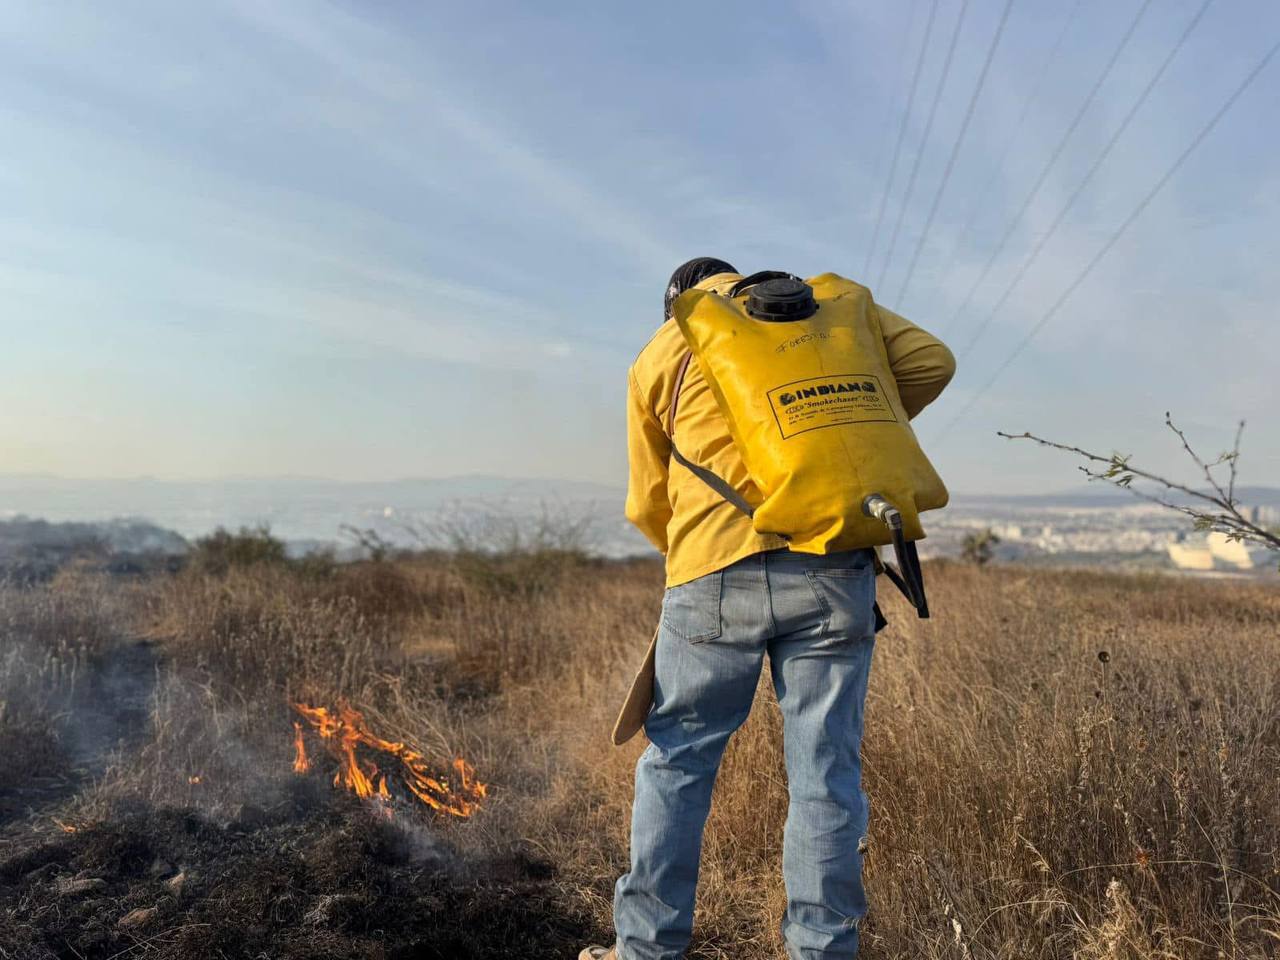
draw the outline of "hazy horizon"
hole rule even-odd
[[[368,479],[346,479],[309,475],[231,475],[219,477],[167,477],[154,475],[80,476],[34,472],[30,473],[0,473],[0,485],[24,481],[53,481],[69,484],[150,484],[180,486],[184,485],[253,484],[320,484],[336,486],[389,486],[419,484],[458,484],[465,483],[514,485],[522,483],[561,484],[570,487],[597,489],[621,496],[625,493],[625,478],[615,483],[556,475],[522,475],[478,473],[408,476]],[[1130,492],[1100,480],[1088,481],[1082,475],[1074,485],[1067,483],[1052,489],[1021,493],[993,490],[960,489],[950,491],[950,497],[971,499],[989,497],[1034,498],[1070,498],[1104,495],[1126,500],[1140,501]],[[1236,485],[1236,494],[1245,499],[1250,492],[1280,493],[1280,484],[1242,482]],[[1208,489],[1208,484],[1191,482],[1190,487]],[[4,515],[4,503],[0,500],[0,515]]]

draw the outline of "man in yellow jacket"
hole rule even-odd
[[[628,436],[630,468],[626,515],[666,557],[666,590],[656,648],[652,706],[643,724],[650,743],[637,764],[630,871],[617,881],[614,906],[616,946],[583,950],[580,960],[676,960],[684,955],[691,933],[702,834],[716,773],[727,741],[748,715],[766,652],[782,712],[790,804],[784,835],[783,869],[789,901],[781,928],[792,960],[851,958],[857,953],[859,921],[867,910],[859,855],[869,807],[861,786],[860,747],[863,709],[875,632],[875,567],[870,549],[820,555],[792,553],[778,536],[756,534],[749,518],[671,457],[673,431],[685,458],[721,476],[748,501],[759,500],[709,386],[695,363],[684,363],[688,348],[670,310],[675,297],[693,286],[725,294],[741,276],[729,263],[700,257],[675,270],[665,297],[666,320],[632,365],[628,380]],[[904,408],[912,418],[939,395],[954,374],[954,359],[943,343],[901,317],[877,305],[887,354]]]

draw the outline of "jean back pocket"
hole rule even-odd
[[[689,642],[702,642],[719,637],[722,631],[721,610],[721,595],[722,573],[718,571],[667,589],[664,595],[662,617],[664,627]]]
[[[869,563],[864,566],[844,568],[820,568],[807,571],[807,575],[824,618],[824,632],[834,637],[857,639],[874,637],[876,588],[874,570]]]

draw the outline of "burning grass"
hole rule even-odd
[[[463,818],[473,816],[488,792],[486,785],[478,781],[470,764],[461,757],[453,759],[449,774],[436,773],[421,752],[401,742],[391,742],[372,733],[362,713],[346,703],[340,703],[336,710],[299,704],[293,706],[311,725],[337,764],[333,779],[334,786],[347,789],[362,799],[375,800],[389,813],[395,798],[387,784],[394,782],[431,810]],[[306,774],[312,767],[302,726],[294,723],[294,773]],[[357,756],[362,749],[381,758],[382,768],[378,761]]]
[[[503,581],[439,558],[334,568],[322,577],[280,566],[188,572],[127,584],[77,574],[31,590],[0,590],[0,742],[11,762],[0,766],[0,958],[572,956],[585,940],[608,941],[611,883],[625,866],[631,773],[640,744],[609,748],[608,724],[656,616],[662,581],[656,564],[573,564],[540,570],[538,591],[509,591]],[[864,754],[872,806],[866,956],[877,958],[1274,959],[1280,924],[1280,597],[1273,586],[944,565],[929,570],[937,620],[919,623],[888,597],[893,625],[877,641]],[[780,958],[775,922],[783,902],[778,866],[785,797],[778,708],[764,686],[752,717],[729,748],[708,830],[694,958]]]

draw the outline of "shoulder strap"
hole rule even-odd
[[[674,439],[674,430],[675,418],[683,383],[689,366],[692,360],[692,352],[687,350],[684,355],[679,365],[674,383],[672,395],[667,415],[666,430],[668,437]]]
[[[675,461],[685,467],[725,500],[749,518],[754,516],[754,507],[731,485],[716,473],[689,460],[681,454],[675,443],[675,420],[680,394],[686,374],[692,358],[692,351],[686,351],[679,366],[675,380],[667,416],[667,433],[672,445],[672,456]]]
[[[672,455],[675,460],[693,473],[715,492],[749,518],[753,517],[754,509],[737,490],[721,477],[712,471],[685,458],[672,442]]]

